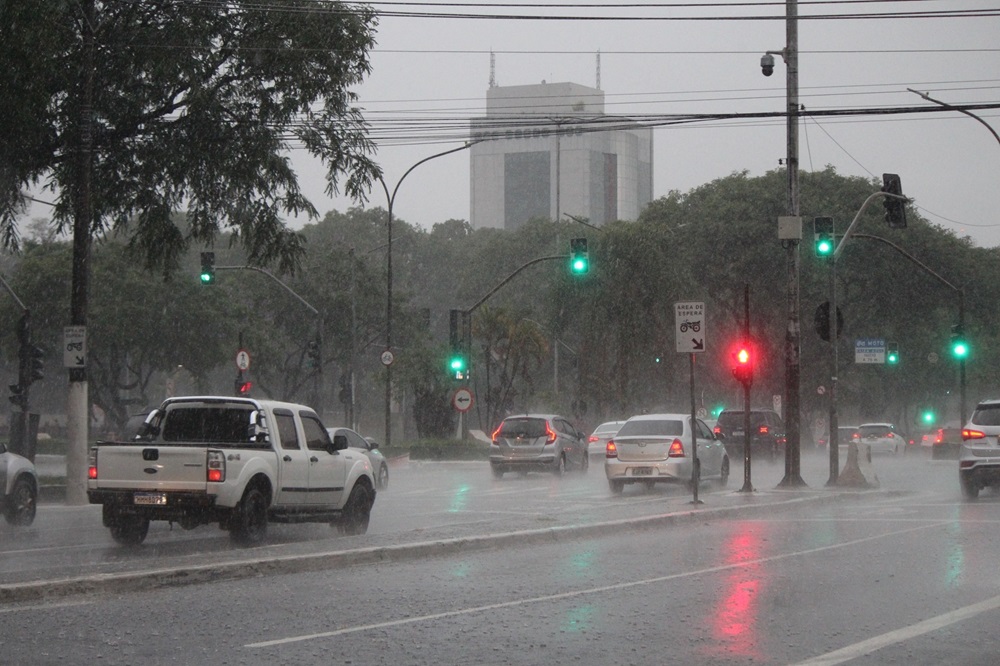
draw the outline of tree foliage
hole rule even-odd
[[[225,231],[253,265],[277,264],[281,272],[292,272],[306,251],[299,235],[287,228],[281,215],[316,211],[300,190],[286,151],[301,146],[324,162],[331,192],[342,184],[350,195],[363,198],[378,168],[369,157],[373,147],[351,89],[370,71],[368,52],[374,44],[375,15],[369,6],[310,0],[277,0],[264,4],[240,1],[224,3],[112,0],[65,2],[21,0],[0,4],[0,124],[0,238],[9,250],[19,246],[15,220],[26,189],[39,186],[56,194],[55,223],[65,228],[73,217],[73,196],[83,185],[73,163],[87,133],[93,138],[91,192],[92,209],[91,234],[118,231],[142,254],[148,266],[170,271],[177,267],[191,244],[210,245]],[[186,227],[179,227],[172,216],[186,210]]]

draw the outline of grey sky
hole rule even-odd
[[[501,6],[457,7],[435,1],[447,12],[602,16],[745,17],[741,20],[682,20],[546,21],[382,17],[371,77],[356,91],[375,128],[385,128],[387,119],[421,119],[426,127],[439,119],[467,118],[483,114],[490,72],[490,49],[495,53],[497,83],[502,86],[565,81],[595,86],[597,73],[596,54],[600,50],[600,81],[609,113],[682,113],[783,112],[785,107],[785,67],[778,57],[773,77],[761,76],[760,55],[785,47],[785,2],[762,2],[754,6],[724,7],[728,3],[691,2],[689,8],[647,6],[640,9],[547,8]],[[815,20],[808,16],[951,10],[998,10],[1000,2],[966,0],[895,2],[799,2],[800,101],[808,110],[928,105],[906,88],[915,88],[950,104],[1000,102],[1000,17],[853,19]],[[1000,245],[1000,146],[987,129],[966,115],[951,113],[809,120],[800,129],[800,164],[805,171],[834,166],[840,174],[880,178],[883,171],[900,173],[905,194],[915,199],[924,217],[984,246]],[[709,123],[658,129],[654,133],[654,197],[689,189],[745,169],[754,177],[778,166],[785,153],[785,125],[780,119]],[[426,227],[449,218],[469,219],[469,156],[461,152],[420,165],[402,183],[393,208],[398,218]],[[403,143],[381,142],[378,155],[391,190],[408,168],[425,157],[460,145],[460,141],[434,142],[427,138]],[[306,192],[321,213],[355,206],[349,199],[326,197],[319,167],[298,151],[293,156]],[[435,8],[374,3],[378,10],[427,11]],[[977,113],[995,129],[1000,128],[1000,109]],[[387,206],[382,188],[373,191],[368,206]],[[744,20],[750,16],[773,16],[776,20]]]

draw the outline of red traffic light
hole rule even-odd
[[[742,383],[749,385],[752,381],[754,365],[754,353],[752,348],[748,343],[740,342],[733,348],[733,356],[732,371],[735,378]]]

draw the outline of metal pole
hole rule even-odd
[[[751,463],[752,459],[751,444],[751,408],[750,391],[752,378],[747,381],[743,382],[744,400],[744,485],[739,492],[753,492],[751,473]],[[745,304],[744,327],[743,335],[745,343],[750,344],[749,292],[749,284],[745,284],[744,298]]]
[[[829,284],[829,298],[830,308],[828,320],[828,335],[831,347],[830,368],[831,373],[829,403],[829,434],[828,438],[829,458],[829,473],[828,486],[836,485],[839,477],[839,430],[837,408],[837,391],[839,355],[837,316],[836,279],[836,254],[830,257]]]
[[[788,317],[785,350],[785,390],[784,405],[786,432],[785,461],[785,474],[779,486],[805,486],[801,473],[800,355],[800,264],[799,239],[787,240],[787,307]],[[799,217],[798,152],[798,123],[799,111],[798,88],[798,69],[797,0],[786,0],[786,46],[783,54],[786,66],[787,202],[788,216]]]
[[[692,458],[692,471],[691,482],[693,494],[692,504],[702,504],[698,496],[700,477],[700,460],[698,456],[697,441],[698,434],[696,424],[696,402],[695,379],[695,353],[690,353],[689,371],[690,383],[690,403],[691,409],[690,416],[691,436]]]

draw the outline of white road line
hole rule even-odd
[[[870,654],[882,648],[902,642],[996,609],[1000,608],[1000,595],[920,622],[913,625],[889,632],[819,656],[798,663],[794,666],[832,666]]]
[[[261,648],[319,639],[446,618],[485,612],[500,609],[561,600],[605,592],[625,589],[736,569],[745,568],[771,562],[844,548],[894,536],[950,525],[950,522],[936,522],[932,524],[889,532],[836,544],[749,560],[663,576],[549,595],[513,600],[504,602],[370,624],[347,627],[335,630],[246,644],[245,648]]]
[[[94,602],[86,600],[84,601],[71,601],[56,603],[38,604],[34,605],[16,606],[0,608],[0,614],[7,613],[28,611],[29,610],[48,610],[58,608],[71,607],[75,606],[88,605]]]

